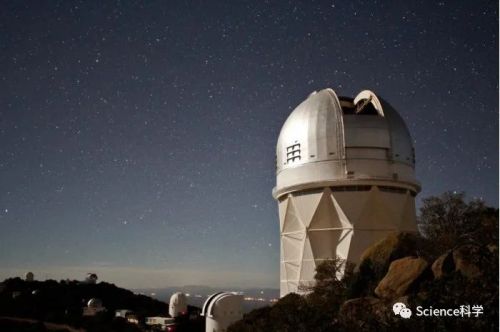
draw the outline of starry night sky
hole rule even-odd
[[[275,183],[275,145],[279,131],[288,114],[314,90],[331,87],[341,95],[353,96],[366,87],[381,95],[401,113],[413,135],[417,157],[417,175],[424,189],[417,199],[449,190],[466,191],[469,197],[483,198],[490,205],[498,206],[498,2],[492,1],[217,1],[83,1],[2,1],[0,13],[0,279],[33,270],[37,278],[83,278],[86,272],[97,272],[101,279],[127,287],[156,287],[189,284],[278,287],[279,263],[279,237],[277,207],[270,193]]]

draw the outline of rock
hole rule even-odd
[[[433,274],[436,279],[440,278],[444,275],[448,274],[454,271],[455,269],[455,264],[453,258],[452,251],[448,251],[436,259],[432,265],[432,270]]]
[[[482,275],[482,272],[479,266],[480,266],[485,257],[486,253],[484,249],[476,245],[463,245],[453,250],[453,259],[455,266],[455,271],[459,272],[466,277],[471,279],[479,277]]]
[[[388,272],[375,289],[375,294],[380,297],[386,299],[393,299],[401,297],[406,294],[407,290],[420,278],[428,266],[428,264],[423,258],[408,257],[395,260],[390,264]]]
[[[417,234],[406,232],[396,232],[388,235],[387,237],[371,246],[366,249],[361,256],[359,266],[361,270],[363,265],[370,266],[373,272],[385,274],[386,271],[389,265],[393,260],[408,256],[412,256],[416,254],[418,238]]]
[[[440,278],[455,271],[459,272],[464,276],[471,279],[479,277],[482,275],[482,270],[481,266],[484,266],[484,263],[487,258],[495,249],[494,245],[483,247],[477,245],[470,244],[466,245],[462,245],[451,251],[445,253],[436,259],[432,266],[432,271],[436,279]]]

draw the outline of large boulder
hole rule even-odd
[[[399,259],[395,260],[390,264],[388,272],[375,289],[375,294],[381,298],[388,299],[395,299],[401,297],[406,294],[407,290],[414,285],[420,280],[428,266],[428,264],[423,258],[409,257]]]
[[[455,269],[455,263],[454,263],[452,251],[447,251],[447,252],[437,258],[432,265],[432,270],[433,274],[436,279],[440,278],[454,271]]]
[[[436,259],[432,266],[432,271],[436,279],[440,278],[455,271],[470,279],[478,278],[482,275],[482,271],[486,266],[489,258],[492,254],[490,247],[484,247],[472,244],[468,244],[466,245],[461,245],[445,253]]]
[[[390,234],[385,238],[374,244],[366,249],[361,256],[359,265],[360,269],[369,265],[373,272],[385,273],[391,262],[397,259],[408,256],[413,256],[417,254],[418,243],[419,239],[417,233],[403,232],[395,232]]]
[[[364,297],[372,295],[374,289],[385,275],[391,262],[397,259],[409,256],[416,256],[421,239],[417,234],[408,232],[392,232],[383,239],[373,244],[364,251],[360,258],[360,262],[356,268],[356,273],[354,279],[349,289],[349,295],[351,298]]]

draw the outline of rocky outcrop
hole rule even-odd
[[[432,265],[432,271],[435,278],[440,278],[454,271],[455,269],[455,264],[453,259],[453,255],[451,251],[447,251],[447,252],[437,258]]]
[[[435,278],[438,279],[457,271],[467,278],[472,279],[480,277],[484,268],[485,261],[487,261],[489,256],[495,254],[495,247],[493,246],[482,247],[477,245],[470,244],[459,246],[452,250],[448,251],[436,259],[432,265],[432,271]]]
[[[395,232],[390,234],[385,238],[368,247],[360,257],[360,262],[356,267],[355,271],[357,274],[353,283],[351,295],[356,298],[373,295],[373,289],[377,286],[381,279],[385,276],[392,261],[408,256],[416,256],[419,245],[421,241],[417,234],[406,232]]]
[[[396,232],[389,235],[385,238],[366,249],[361,256],[360,261],[360,266],[368,264],[374,267],[387,269],[390,263],[394,260],[408,256],[412,256],[416,254],[418,239],[417,235],[413,233],[403,232]]]
[[[388,272],[375,289],[375,294],[380,297],[386,299],[395,299],[401,297],[406,294],[407,290],[419,279],[427,268],[428,264],[424,259],[413,257],[405,257],[394,261],[390,264]]]

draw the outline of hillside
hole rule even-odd
[[[464,202],[464,194],[446,193],[441,196],[425,199],[420,216],[420,224],[423,234],[407,233],[394,233],[368,248],[360,258],[360,263],[355,265],[338,258],[327,261],[316,268],[315,287],[303,288],[306,295],[288,294],[272,306],[258,309],[246,314],[242,320],[232,325],[228,331],[233,332],[288,331],[316,332],[341,331],[498,331],[499,300],[498,277],[498,209],[486,206],[480,201]]]
[[[130,325],[113,322],[116,309],[128,309],[133,311],[140,317],[160,315],[165,315],[168,310],[167,304],[143,295],[138,295],[128,290],[120,288],[112,284],[101,282],[97,284],[89,284],[76,281],[25,281],[19,278],[10,278],[0,284],[0,317],[10,317],[31,319],[45,322],[65,324],[78,328],[83,327],[89,331],[134,331],[138,329]],[[83,308],[91,298],[97,298],[101,300],[103,305],[107,310],[93,317],[82,317]],[[9,325],[22,323],[11,321],[7,323],[4,319],[0,324]]]

